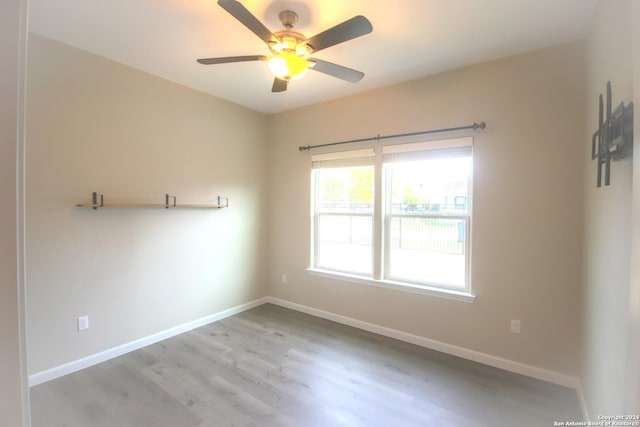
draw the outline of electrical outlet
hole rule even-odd
[[[286,284],[288,281],[287,275],[286,274],[282,274],[281,277],[281,282],[284,284]]]
[[[510,332],[518,334],[520,334],[521,330],[521,324],[519,320],[511,320],[510,325]]]
[[[78,331],[82,331],[88,329],[89,327],[89,323],[88,316],[82,316],[77,318],[77,329]]]

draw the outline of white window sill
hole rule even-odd
[[[426,295],[448,299],[470,303],[475,301],[476,296],[468,292],[442,288],[438,288],[429,286],[415,285],[387,280],[377,280],[367,277],[357,275],[314,268],[308,268],[307,271],[312,275],[369,285],[402,291]]]

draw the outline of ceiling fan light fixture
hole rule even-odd
[[[269,43],[269,47],[273,56],[268,59],[269,70],[279,79],[288,81],[295,80],[303,76],[309,67],[307,59],[312,52],[312,48],[304,42],[305,39],[303,35],[293,31],[288,30],[275,33],[277,40]]]
[[[286,51],[269,58],[268,63],[269,68],[274,75],[276,77],[282,80],[295,80],[303,76],[306,72],[309,66],[309,65],[306,59],[291,52],[286,52]]]

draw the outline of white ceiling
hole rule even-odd
[[[373,33],[318,52],[318,58],[365,72],[364,79],[354,84],[310,70],[301,80],[290,83],[288,93],[271,93],[272,77],[265,61],[202,66],[194,60],[205,57],[268,54],[268,49],[262,41],[212,0],[30,0],[30,31],[262,112],[269,113],[311,104],[464,66],[574,40],[585,37],[596,0],[296,0],[241,0],[242,4],[273,32],[282,30],[277,14],[284,9],[295,10],[300,17],[295,29],[310,37],[356,15],[365,15],[373,25]]]

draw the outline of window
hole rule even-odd
[[[320,169],[316,172],[318,201],[316,212],[316,263],[318,267],[362,274],[372,276],[373,212],[373,166],[358,166]]]
[[[401,144],[377,145],[367,149],[313,155],[312,192],[313,233],[312,238],[312,269],[327,272],[365,278],[379,284],[408,286],[414,289],[419,288],[469,292],[469,266],[472,166],[472,152],[471,137],[447,140]]]
[[[357,274],[373,277],[373,225],[374,203],[374,179],[373,150],[358,150],[339,154],[336,156],[328,155],[314,161],[314,255],[314,267]]]

